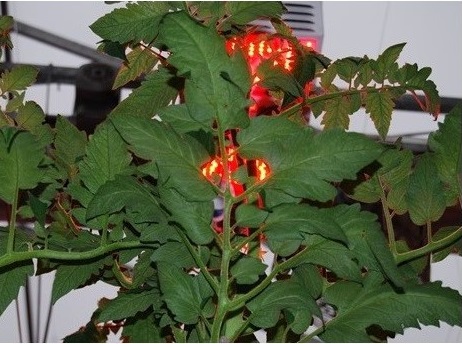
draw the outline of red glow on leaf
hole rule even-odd
[[[221,183],[224,176],[224,168],[222,160],[219,156],[201,166],[202,173],[207,179],[213,183]],[[247,161],[243,159],[240,159],[236,153],[235,148],[231,147],[227,147],[229,175],[237,170],[240,165],[247,165]],[[255,162],[255,176],[258,181],[262,181],[270,175],[270,170],[268,165],[261,160],[256,159]],[[241,194],[244,190],[244,186],[231,178],[230,179],[230,185],[232,188],[232,193],[236,196]]]

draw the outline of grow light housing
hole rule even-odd
[[[302,44],[314,49],[316,51],[320,52],[322,47],[323,32],[322,9],[322,2],[318,1],[310,1],[306,2],[300,1],[282,1],[283,5],[286,7],[287,11],[282,15],[282,19],[288,26],[292,28],[294,34]],[[270,33],[276,33],[271,23],[267,20],[256,20],[251,23],[256,27],[258,31]]]

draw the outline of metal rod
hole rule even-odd
[[[16,20],[13,28],[17,33],[36,40],[72,53],[82,57],[87,58],[93,61],[107,64],[113,67],[118,68],[121,64],[121,60],[101,53],[87,46],[70,40],[26,24]]]

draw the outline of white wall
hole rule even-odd
[[[429,66],[433,69],[432,78],[437,85],[442,96],[462,97],[462,41],[460,37],[462,30],[462,2],[425,2],[421,1],[403,2],[398,1],[378,2],[338,2],[328,1],[323,3],[324,31],[323,53],[330,58],[367,55],[374,58],[388,46],[402,42],[408,42],[400,58],[400,62],[416,62],[420,67]],[[99,2],[35,2],[21,2],[8,2],[10,14],[21,21],[92,47],[96,46],[98,39],[87,27],[98,18],[116,6]],[[58,301],[53,311],[49,341],[56,342],[88,321],[98,299],[104,296],[114,298],[116,290],[99,282],[97,285],[74,292]],[[12,37],[15,47],[12,54],[14,62],[76,67],[88,62],[87,60],[17,35],[13,33]],[[74,102],[74,88],[67,85],[53,85],[49,88],[50,98],[46,100],[47,86],[36,86],[28,92],[27,99],[33,99],[52,114],[71,115]],[[404,342],[462,342],[462,329],[445,326],[441,328],[429,327],[421,331],[411,330],[394,340]],[[410,131],[433,130],[437,127],[430,116],[420,113],[398,112],[392,122],[391,133],[403,134]],[[462,292],[462,265],[460,257],[454,256],[432,266],[432,279],[438,279]],[[14,302],[0,318],[0,342],[19,342],[15,307]],[[370,133],[374,133],[370,121],[362,114],[354,116],[352,123],[354,130]],[[53,276],[47,276],[42,283],[42,306],[48,302]],[[24,299],[21,294],[19,301],[23,303]],[[38,285],[34,277],[34,289]]]

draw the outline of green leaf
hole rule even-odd
[[[265,88],[271,90],[281,90],[289,94],[294,97],[299,97],[303,95],[303,90],[296,80],[292,75],[287,73],[283,68],[273,65],[274,60],[270,59],[260,63],[257,69],[257,74],[262,81],[259,83]]]
[[[259,276],[263,275],[267,267],[267,266],[258,259],[250,257],[241,258],[232,266],[230,271],[232,276],[235,278],[238,284],[252,284],[258,281]]]
[[[140,254],[136,263],[133,269],[133,280],[132,282],[134,287],[138,287],[143,285],[150,278],[155,275],[156,271],[153,266],[150,257],[153,251],[151,250],[145,250]]]
[[[181,242],[167,242],[158,248],[154,251],[150,258],[153,262],[164,261],[170,262],[176,266],[180,268],[185,268],[189,269],[197,265],[193,257],[185,245]]]
[[[0,133],[0,198],[11,205],[19,190],[32,189],[41,181],[44,175],[44,170],[40,169],[39,164],[45,157],[44,147],[37,142],[35,137],[28,132],[20,131],[13,129],[14,135],[11,139],[11,142],[6,142],[8,134],[6,128],[1,128]]]
[[[196,140],[189,136],[185,135],[181,136],[166,125],[158,121],[130,116],[113,116],[112,121],[117,129],[124,139],[131,145],[131,149],[140,157],[149,160],[153,160],[157,163],[161,177],[165,184],[162,186],[174,188],[189,200],[211,200],[216,196],[210,184],[202,175],[200,168],[209,158],[207,152]]]
[[[324,286],[324,282],[320,270],[317,266],[310,264],[303,264],[296,267],[293,271],[292,280],[296,282],[305,287],[307,291],[313,299],[317,299],[321,296]]]
[[[372,66],[374,73],[374,80],[379,83],[382,83],[387,77],[388,73],[393,72],[393,67],[396,63],[399,56],[406,43],[401,43],[389,47],[380,55]]]
[[[347,244],[348,240],[341,227],[337,224],[336,219],[332,214],[331,209],[320,209],[310,206],[302,204],[283,204],[283,205],[273,208],[265,222],[265,232],[270,243],[274,240],[278,241],[283,238],[292,240],[301,239],[305,236],[301,233],[316,234]]]
[[[16,118],[16,122],[19,127],[27,130],[34,134],[43,145],[47,145],[51,143],[53,139],[53,135],[51,127],[47,123],[47,125],[42,124],[45,120],[45,115],[43,111],[40,106],[36,103],[32,101],[27,101],[24,105],[19,107]]]
[[[133,343],[161,343],[166,341],[162,335],[161,330],[157,325],[153,314],[152,313],[148,315],[139,315],[139,313],[136,317],[128,318],[124,323],[122,334],[122,338],[128,338],[129,341]]]
[[[381,189],[383,186],[385,194],[387,194],[387,206],[398,214],[402,214],[406,212],[408,208],[406,198],[413,160],[413,153],[409,150],[399,150],[391,148],[384,151],[377,161],[381,166],[378,170],[372,171],[370,176],[367,170],[363,172],[366,176],[366,180],[355,186],[351,194],[352,198],[361,202],[372,203],[379,201],[381,197]]]
[[[167,106],[160,110],[159,115],[162,121],[164,121],[170,125],[173,129],[180,133],[189,133],[197,130],[203,129],[203,125],[192,117],[189,112],[188,108],[186,104],[179,104],[177,105]]]
[[[432,156],[438,171],[439,176],[444,185],[443,191],[446,197],[446,202],[447,206],[455,204],[459,195],[459,187],[457,178],[457,174],[461,172],[458,166],[462,166],[461,150],[462,144],[462,108],[458,105],[446,115],[443,123],[438,123],[439,129],[429,135],[428,144],[430,149],[435,153]]]
[[[158,201],[148,188],[139,183],[134,177],[121,175],[116,175],[114,179],[107,182],[98,189],[93,198],[88,205],[86,217],[88,220],[104,214],[109,214],[120,211],[125,207],[132,211],[136,212],[139,222],[144,222],[148,219],[156,222],[163,221],[165,218],[160,208]]]
[[[257,227],[264,222],[268,215],[268,212],[254,205],[246,204],[242,204],[237,207],[236,212],[236,225],[243,227]]]
[[[85,285],[85,282],[89,281],[92,275],[98,275],[105,262],[106,258],[96,260],[84,262],[86,263],[78,262],[71,264],[63,264],[58,266],[53,283],[51,300],[52,304],[55,304],[57,300],[71,291]],[[92,282],[95,283],[96,279]]]
[[[1,74],[0,79],[0,89],[2,94],[12,91],[19,91],[24,90],[35,82],[38,74],[38,70],[35,67],[26,65],[14,66],[10,71],[6,70]]]
[[[423,225],[438,220],[443,214],[446,207],[446,201],[444,193],[440,192],[443,190],[443,184],[439,178],[437,172],[438,170],[436,164],[428,153],[421,156],[417,163],[413,173],[410,178],[409,187],[407,198],[411,220],[417,225]]]
[[[202,202],[198,201],[194,202],[189,201],[173,189],[169,188],[160,188],[160,197],[162,205],[165,206],[171,215],[170,220],[171,222],[178,223],[192,241],[199,245],[209,244],[214,238],[211,222],[213,217],[213,202],[209,201]]]
[[[163,296],[168,308],[175,316],[176,321],[187,324],[193,324],[197,323],[199,316],[204,313],[203,305],[211,298],[213,291],[205,280],[201,273],[197,276],[193,276],[185,273],[180,269],[170,263],[164,262],[158,262],[158,269],[160,286]]]
[[[63,338],[63,343],[103,343],[107,342],[108,333],[107,329],[102,328],[96,324],[95,315],[98,311],[98,310],[93,313],[92,318],[86,325],[81,327],[75,332]]]
[[[56,121],[55,130],[56,128],[55,147],[55,154],[57,162],[65,168],[70,176],[77,174],[77,163],[85,154],[85,150],[87,142],[87,138],[84,131],[80,131],[64,117],[58,116]]]
[[[34,266],[31,260],[27,261],[16,263],[10,266],[4,267],[0,269],[0,316],[4,312],[11,302],[18,297],[18,294],[21,287],[25,285],[26,279],[34,274]]]
[[[287,312],[290,316],[285,315],[293,332],[300,334],[306,330],[310,324],[313,312],[317,310],[317,306],[314,300],[307,294],[305,289],[300,284],[290,281],[278,281],[273,283],[254,299],[247,304],[248,309],[252,312],[251,319],[251,323],[256,326],[262,328],[268,328],[273,326],[278,322],[281,310]]]
[[[0,16],[0,45],[3,49],[3,47],[11,49],[13,48],[13,45],[10,38],[10,34],[9,34],[12,29],[14,24],[14,20],[13,17],[5,15],[1,15],[3,16]],[[0,51],[0,57],[2,57],[2,53]]]
[[[116,89],[135,79],[144,73],[149,73],[158,61],[157,57],[154,56],[152,52],[140,46],[137,46],[131,51],[127,54],[126,59],[120,68],[115,79],[114,84],[112,88]]]
[[[432,252],[431,258],[433,263],[441,261],[446,258],[449,254],[453,254],[455,253],[460,255],[462,251],[462,237],[456,241],[449,246],[437,251],[438,252]],[[460,226],[450,226],[446,227],[441,227],[432,237],[432,241],[436,241],[441,240],[447,237],[455,232],[455,231],[460,230]]]
[[[153,2],[148,1],[136,3],[128,3],[125,8],[116,9],[100,18],[90,26],[91,30],[100,37],[106,40],[118,42],[123,44],[132,41],[136,43],[143,41],[148,44],[157,36],[160,22],[164,16],[169,10],[174,9],[168,2]]]
[[[179,82],[166,68],[159,68],[158,70],[150,73],[146,76],[145,80],[142,81],[141,86],[133,90],[130,95],[118,104],[111,113],[112,116],[121,115],[130,115],[147,118],[153,118],[159,110],[165,107],[176,98],[178,91],[174,84]]]
[[[382,139],[386,138],[389,128],[394,104],[390,93],[386,91],[379,91],[377,92],[367,93],[365,100],[365,104],[366,112],[370,114],[370,116],[374,123],[375,127],[379,133]]]
[[[324,107],[325,112],[321,123],[325,129],[336,128],[348,129],[350,120],[349,115],[351,114],[350,109],[350,101],[349,97],[343,96],[337,97],[326,101]]]
[[[104,122],[104,124],[100,125],[90,139],[85,151],[85,157],[79,162],[80,178],[88,189],[94,194],[103,185],[108,181],[114,180],[116,175],[120,174],[127,173],[131,160],[131,156],[127,149],[125,144],[121,137],[110,122]]]
[[[135,316],[139,312],[145,311],[149,307],[153,305],[155,309],[159,309],[161,305],[159,290],[154,288],[149,290],[135,290],[132,292],[119,293],[115,299],[109,301],[104,307],[98,318],[99,321],[105,322],[113,320],[120,320]]]
[[[6,113],[10,113],[16,111],[19,107],[23,106],[25,96],[26,92],[23,92],[19,94],[11,94],[6,105],[5,110]]]
[[[340,59],[335,62],[337,66],[337,72],[340,79],[350,84],[352,80],[356,75],[358,71],[358,60],[357,62],[354,58],[348,57],[350,58],[346,58]]]
[[[281,16],[285,10],[285,9],[281,2],[267,1],[232,1],[226,3],[227,16],[225,20],[221,23],[220,28],[225,31],[230,29],[234,25],[244,25],[254,20],[261,18],[277,18]]]
[[[238,53],[228,56],[225,47],[225,40],[216,31],[214,27],[207,28],[198,23],[183,12],[168,14],[162,22],[162,28],[158,39],[172,51],[168,61],[178,69],[178,75],[186,77],[184,94],[191,117],[202,124],[205,130],[210,130],[214,121],[217,119],[222,130],[247,126],[249,120],[246,109],[248,105],[247,95],[250,89],[250,80],[247,64],[242,55]]]
[[[30,192],[28,193],[29,197],[29,203],[34,216],[39,224],[44,227],[45,225],[46,218],[46,214],[48,207],[48,205],[40,200],[40,199],[36,197],[31,193]]]
[[[342,228],[348,239],[350,248],[354,253],[355,259],[360,266],[364,267],[370,271],[377,271],[383,274],[397,286],[403,285],[402,277],[398,270],[393,256],[390,251],[382,230],[377,221],[377,215],[366,211],[361,211],[359,203],[349,206],[345,205],[341,205],[331,208],[332,215]]]
[[[344,179],[356,179],[356,173],[362,168],[378,157],[383,149],[379,144],[358,133],[348,133],[341,130],[326,130],[317,135],[313,135],[310,129],[293,123],[289,124],[287,119],[275,117],[259,117],[252,119],[250,126],[238,133],[237,138],[240,145],[240,155],[245,158],[256,158],[264,160],[269,165],[270,175],[264,182],[264,189],[277,189],[295,197],[302,197],[322,201],[326,201],[335,197],[337,190],[330,182],[338,182]]]
[[[306,239],[305,242],[308,245],[291,267],[295,267],[301,264],[313,264],[327,268],[340,278],[357,281],[360,280],[360,267],[355,261],[356,257],[354,253],[345,246],[337,242],[328,240],[317,236],[313,236]]]
[[[383,329],[398,333],[403,333],[403,329],[409,327],[421,328],[419,324],[439,326],[439,320],[446,322],[451,325],[462,325],[462,311],[460,306],[462,298],[458,292],[449,288],[442,287],[440,282],[429,283],[424,285],[414,285],[405,287],[403,292],[397,293],[388,285],[381,285],[371,288],[362,289],[360,285],[347,282],[338,282],[327,289],[325,294],[326,302],[338,305],[338,314],[335,319],[326,324],[325,331],[319,337],[326,342],[362,342],[371,340],[366,333],[366,328],[373,324],[378,325]]]

